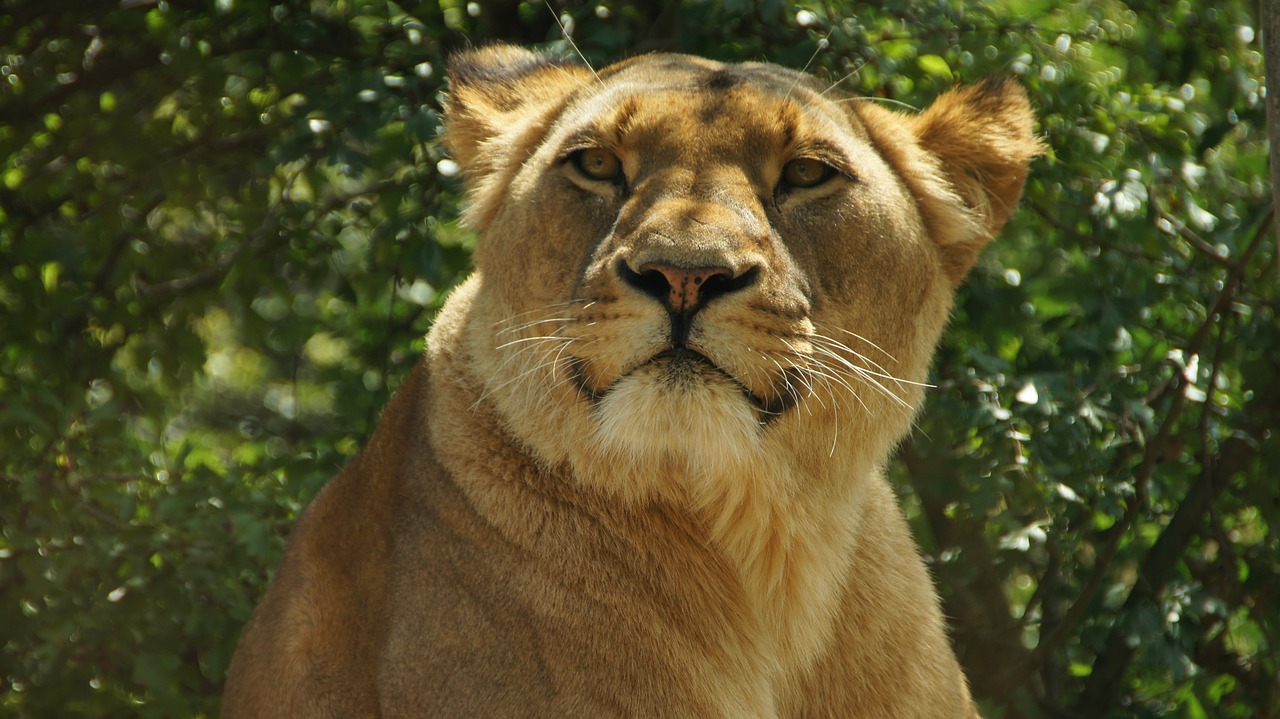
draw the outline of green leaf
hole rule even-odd
[[[944,58],[938,55],[932,54],[926,54],[918,57],[917,62],[921,70],[930,75],[949,81],[953,80],[953,75],[950,66]]]

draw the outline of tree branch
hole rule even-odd
[[[1204,528],[1204,517],[1210,506],[1228,485],[1229,481],[1256,451],[1254,443],[1237,434],[1227,439],[1213,465],[1205,471],[1182,499],[1173,517],[1146,554],[1136,582],[1119,613],[1121,617],[1151,603],[1169,581],[1191,542]],[[1124,621],[1115,621],[1100,652],[1084,690],[1076,702],[1076,709],[1082,712],[1114,705],[1124,686],[1127,668],[1137,651],[1137,646],[1129,642]]]
[[[1024,682],[1042,666],[1048,658],[1070,639],[1103,585],[1120,544],[1146,504],[1147,487],[1159,462],[1165,455],[1176,424],[1186,407],[1186,394],[1183,390],[1184,380],[1176,372],[1159,394],[1175,391],[1171,405],[1153,438],[1146,442],[1142,462],[1134,476],[1134,495],[1120,518],[1105,534],[1105,543],[1095,562],[1093,570],[1076,599],[1063,615],[1060,622],[1049,634],[1044,636],[1025,661],[1007,665],[1008,673],[992,681],[993,685],[1003,691],[1008,691]],[[1189,355],[1200,354],[1209,333],[1230,306],[1241,284],[1250,259],[1259,246],[1274,216],[1274,209],[1262,220],[1246,250],[1228,273],[1222,289],[1202,324],[1184,350]],[[1196,515],[1197,523],[1203,515],[1202,511]],[[1085,708],[1101,704],[1083,704]],[[1180,559],[1180,553],[1169,559]],[[1158,401],[1159,395],[1150,399]],[[1113,635],[1119,631],[1113,627]]]
[[[1202,459],[1205,465],[1198,479],[1180,503],[1172,519],[1145,555],[1138,579],[1120,611],[1121,617],[1152,600],[1167,583],[1190,543],[1202,528],[1204,516],[1213,502],[1243,465],[1257,450],[1254,440],[1239,432],[1223,442],[1216,457]],[[1075,707],[1080,710],[1111,706],[1123,689],[1126,669],[1136,653],[1136,647],[1129,644],[1122,622],[1117,621],[1112,627]],[[1185,349],[1188,354],[1200,354],[1211,331],[1230,306],[1241,285],[1250,259],[1260,245],[1275,214],[1273,209],[1260,224],[1244,253],[1228,273],[1222,290],[1203,323]],[[1185,392],[1180,391],[1156,438],[1148,444],[1136,481],[1144,488],[1152,475],[1172,421],[1185,407]],[[1135,501],[1125,512],[1126,523],[1131,523],[1140,503]],[[1219,342],[1223,340],[1227,328],[1219,326]],[[1210,407],[1207,402],[1204,411],[1209,413]]]

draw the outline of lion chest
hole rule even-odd
[[[422,712],[424,707],[454,711],[461,697],[479,715],[773,717],[772,660],[764,651],[758,620],[729,564],[702,547],[688,529],[650,512],[627,516],[595,517],[527,492],[499,495],[473,477],[460,483],[438,481],[408,510],[417,518],[396,549],[388,636],[380,663],[379,695],[405,711]]]

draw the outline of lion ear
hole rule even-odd
[[[908,125],[923,149],[938,160],[946,179],[970,213],[976,232],[944,237],[943,256],[953,280],[958,282],[973,265],[982,246],[996,235],[1013,213],[1024,186],[1031,160],[1043,153],[1044,147],[1034,133],[1035,116],[1022,85],[1007,79],[990,79],[978,84],[952,90],[942,95],[922,114],[909,118]]]
[[[921,114],[905,115],[863,101],[852,106],[888,161],[895,166],[918,199],[930,233],[939,248],[944,267],[953,283],[959,283],[975,263],[980,249],[993,238],[1011,216],[1021,193],[1031,160],[1043,153],[1043,146],[1033,133],[1034,116],[1024,89],[1014,81],[990,80],[946,92]]]
[[[500,44],[460,53],[451,57],[448,68],[449,85],[444,107],[444,127],[443,140],[452,158],[459,163],[465,175],[472,177],[485,174],[495,160],[489,156],[493,148],[506,148],[553,107],[557,106],[572,90],[590,81],[591,73],[585,68],[556,60],[515,46]]]

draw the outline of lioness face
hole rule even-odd
[[[955,284],[1018,196],[988,196],[945,178],[972,170],[948,166],[948,157],[927,147],[930,116],[900,117],[839,94],[805,75],[767,64],[726,65],[688,56],[652,55],[611,66],[596,74],[507,48],[470,55],[454,67],[447,137],[473,188],[470,220],[480,232],[470,331],[485,392],[525,442],[548,461],[645,468],[656,477],[666,465],[700,476],[753,471],[767,457],[854,453],[875,461],[907,428],[921,397],[929,357],[947,317]],[[1018,102],[1020,90],[991,86],[986,101]],[[655,491],[628,471],[627,493]]]

